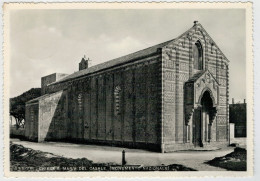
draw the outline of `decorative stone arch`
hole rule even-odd
[[[194,133],[194,139],[195,137],[194,144],[196,146],[203,146],[206,142],[210,142],[212,137],[212,133],[211,130],[212,124],[215,119],[217,111],[216,105],[214,103],[214,97],[211,93],[211,89],[205,88],[201,93],[199,100],[199,102],[200,106],[193,112],[195,112],[195,116],[193,117]]]
[[[189,81],[185,83],[184,89],[185,93],[184,95],[184,99],[185,105],[184,103],[185,115],[185,124],[188,125],[195,109],[201,106],[200,104],[203,94],[207,91],[208,91],[212,100],[213,104],[217,111],[218,101],[218,88],[219,84],[216,80],[208,70],[205,70],[198,74],[194,75]]]
[[[211,99],[212,99],[213,105],[213,107],[216,107],[217,106],[216,101],[217,98],[215,99],[213,94],[210,88],[206,87],[201,91],[201,93],[199,97],[198,102],[200,105],[201,101],[201,100],[205,92],[208,91]]]

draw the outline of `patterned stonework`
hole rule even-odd
[[[175,73],[172,71],[165,71],[164,76],[165,76],[165,80],[170,80],[171,81],[175,80],[176,76],[175,78]]]
[[[226,79],[221,78],[220,80],[219,78],[219,84],[222,86],[226,86]]]
[[[218,111],[218,115],[225,115],[226,113],[226,107],[219,107]]]
[[[220,70],[219,71],[220,76],[226,77],[226,70],[224,69]]]
[[[216,68],[215,68],[211,66],[209,66],[208,69],[213,75],[216,75]]]
[[[175,93],[166,92],[164,95],[164,100],[165,102],[169,102],[174,103],[175,99]]]
[[[219,88],[220,95],[226,96],[226,88]]]
[[[189,76],[189,74],[187,73],[179,73],[179,80],[183,82],[186,82],[188,80]]]
[[[224,116],[218,116],[218,125],[225,125],[226,123],[226,117]]]
[[[172,68],[173,70],[174,66],[174,62],[171,60],[165,60],[165,68]]]
[[[179,67],[181,72],[182,71],[187,71],[188,73],[189,69],[189,64],[188,63],[180,62]]]
[[[226,140],[228,136],[227,135],[227,130],[226,126],[219,126],[218,129],[218,140]]]
[[[224,96],[219,96],[219,103],[222,105],[226,105],[226,97]]]
[[[164,106],[165,110],[166,115],[167,113],[171,113],[174,109],[174,104],[170,103],[165,103],[165,108]]]
[[[163,55],[163,74],[163,97],[164,95],[163,112],[164,118],[163,118],[165,133],[163,134],[165,139],[168,140],[174,139],[179,141],[185,137],[187,138],[187,135],[185,136],[182,128],[183,124],[182,120],[185,120],[185,124],[188,126],[193,114],[195,108],[199,106],[201,97],[205,91],[209,91],[211,97],[213,101],[215,113],[214,114],[214,119],[216,115],[221,116],[219,123],[225,125],[228,120],[226,117],[227,113],[226,107],[227,103],[227,72],[223,66],[223,63],[217,62],[219,58],[217,57],[224,57],[214,42],[207,34],[201,26],[196,27],[183,36],[177,41],[167,46],[163,52],[172,52],[168,55]],[[199,39],[204,50],[204,61],[206,73],[197,78],[193,83],[188,82],[193,78],[194,74],[199,73],[199,71],[193,69],[193,54],[192,45]],[[212,130],[214,135],[217,140],[218,134],[225,134],[225,128],[222,130],[216,127]],[[173,116],[175,119],[175,124],[171,124]],[[167,130],[175,130],[175,135]],[[221,139],[228,136],[218,136]],[[181,114],[184,110],[184,116]]]
[[[170,92],[175,92],[175,84],[171,82],[166,82],[166,80],[164,85],[165,87],[165,91]]]

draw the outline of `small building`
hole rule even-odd
[[[229,105],[229,117],[230,123],[233,123],[234,125],[234,137],[237,138],[243,137],[247,137],[247,118],[246,103],[244,99],[244,103],[234,103],[234,98],[232,101],[232,104]]]
[[[47,87],[48,84],[49,86],[49,84],[59,80],[68,75],[69,74],[59,73],[54,73],[49,75],[48,75],[41,78],[41,94],[43,95],[47,93],[46,91]]]
[[[163,152],[168,152],[176,150],[190,149],[196,147],[221,146],[227,146],[229,138],[229,110],[228,106],[229,96],[229,61],[199,22],[195,21],[191,28],[176,38],[131,54],[111,60],[88,68],[89,59],[83,58],[79,65],[79,70],[58,80],[46,76],[42,81],[43,96],[26,103],[26,138],[37,141],[60,140],[78,142],[142,148]]]

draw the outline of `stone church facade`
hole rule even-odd
[[[163,152],[168,152],[176,150],[191,149],[195,147],[221,146],[228,145],[229,133],[228,125],[229,73],[229,61],[201,25],[196,20],[193,26],[187,31],[175,39],[145,49],[92,67],[88,67],[88,60],[84,57],[79,64],[79,71],[70,75],[60,74],[54,74],[42,78],[42,96],[26,103],[26,128],[25,135],[29,140],[38,141],[46,141],[50,140],[79,142],[89,144],[99,144],[148,149]]]

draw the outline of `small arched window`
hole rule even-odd
[[[32,107],[30,110],[30,118],[31,122],[34,122],[34,111]]]
[[[194,69],[201,70],[203,69],[203,50],[200,42],[198,41],[194,44],[193,48],[193,52],[194,64]]]
[[[82,93],[79,93],[78,96],[78,108],[80,112],[82,109],[82,105],[83,107],[82,102]]]
[[[120,107],[121,99],[121,88],[120,86],[116,86],[114,90],[114,102],[115,110],[114,108],[115,115],[119,115],[121,111]]]

